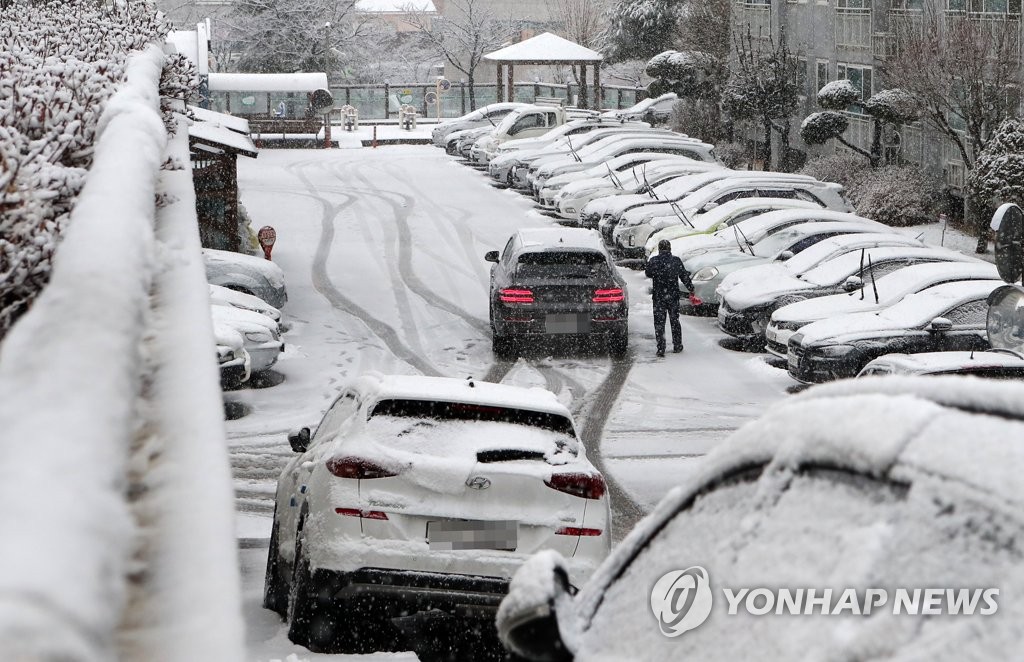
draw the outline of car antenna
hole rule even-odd
[[[973,348],[972,347],[971,352],[969,358],[970,360],[974,360],[974,355],[975,349]]]
[[[877,305],[879,302],[879,298],[875,276],[873,270],[873,264],[870,255],[868,255],[868,267],[871,278],[875,300]]]
[[[860,295],[860,300],[864,300],[864,290],[863,286],[864,270],[864,266],[866,249],[862,248],[860,259],[859,276],[861,280]]]

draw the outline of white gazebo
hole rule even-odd
[[[515,64],[530,65],[567,65],[574,68],[579,67],[578,76],[580,83],[580,107],[587,107],[587,69],[590,65],[593,70],[593,83],[595,90],[595,103],[599,109],[602,104],[602,97],[600,81],[600,67],[604,57],[600,53],[570,41],[552,33],[547,32],[483,56],[485,60],[493,62],[497,65],[497,101],[514,101],[514,68]],[[503,84],[503,67],[507,68],[507,84]]]

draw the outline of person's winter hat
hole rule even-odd
[[[671,252],[671,245],[670,240],[664,239],[659,241],[658,246],[659,252],[664,253]]]

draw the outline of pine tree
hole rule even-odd
[[[678,40],[682,4],[681,0],[617,0],[609,9],[607,20],[608,26],[605,36],[607,58],[612,62],[636,59],[646,59],[672,48]]]
[[[1010,118],[1001,123],[981,151],[968,180],[968,189],[980,201],[993,204],[1011,202],[1024,205],[1024,118]]]

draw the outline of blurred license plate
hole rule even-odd
[[[777,341],[777,333],[775,329],[769,327],[766,331],[766,338],[768,341],[775,342]]]
[[[485,549],[514,551],[517,546],[517,521],[428,521],[427,533],[430,550],[462,550]]]
[[[577,314],[547,314],[545,320],[545,331],[549,334],[566,334],[589,333],[590,329],[590,321],[589,316]]]
[[[787,356],[787,364],[789,368],[793,370],[797,370],[799,362],[798,357],[790,351]]]

